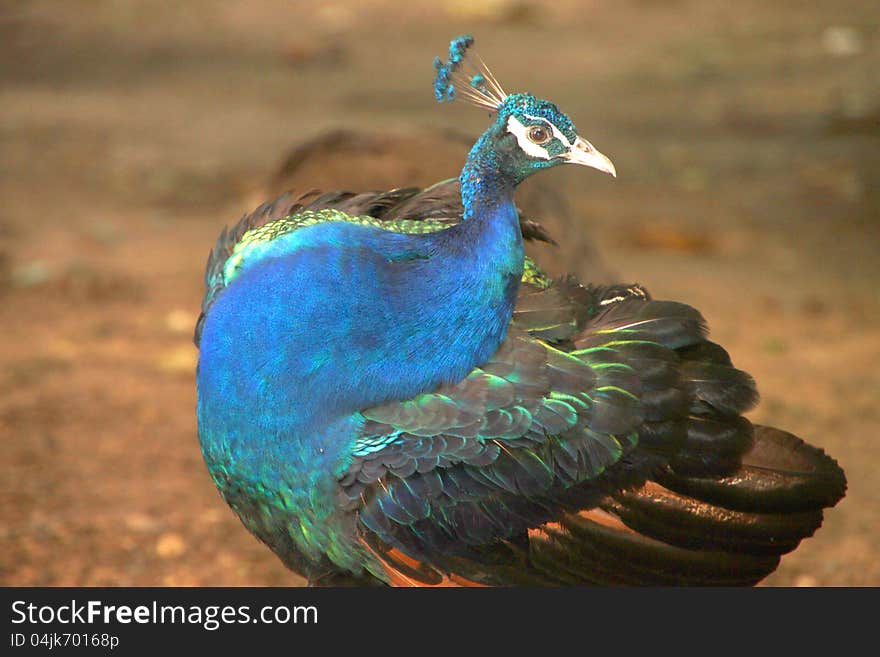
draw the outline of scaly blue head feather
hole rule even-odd
[[[484,179],[483,173],[475,174],[474,168],[484,169],[488,164],[491,169],[498,169],[506,185],[514,187],[531,174],[541,169],[564,163],[587,165],[616,176],[615,169],[611,161],[578,135],[571,119],[554,104],[527,93],[506,94],[481,58],[477,57],[478,63],[472,62],[474,37],[466,34],[457,37],[450,42],[449,55],[444,63],[438,56],[434,61],[435,70],[434,91],[437,102],[452,102],[459,98],[477,106],[497,113],[496,119],[472,150],[462,178],[466,203],[474,190],[469,189],[477,179]],[[507,147],[512,140],[518,147]]]

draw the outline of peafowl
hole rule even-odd
[[[446,61],[435,60],[434,92],[439,102],[461,99],[493,113],[494,120],[470,151],[457,182],[380,192],[283,195],[222,232],[207,261],[205,297],[196,330],[199,439],[206,465],[220,493],[245,526],[312,585],[483,586],[591,585],[753,585],[774,570],[781,557],[818,529],[824,512],[845,495],[845,473],[823,451],[782,430],[753,425],[741,415],[758,401],[753,378],[733,366],[726,350],[707,339],[706,322],[697,310],[679,302],[656,300],[641,285],[583,285],[570,276],[552,281],[524,252],[524,240],[537,236],[533,222],[522,223],[513,198],[518,184],[537,171],[568,162],[616,175],[613,162],[577,133],[571,120],[552,103],[526,93],[507,94],[471,48],[472,36],[454,38]]]

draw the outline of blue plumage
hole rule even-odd
[[[568,162],[615,174],[611,161],[578,135],[571,120],[553,104],[528,94],[506,94],[485,66],[461,78],[472,36],[453,40],[447,62],[436,61],[435,95],[440,102],[460,98],[496,112],[493,122],[470,151],[453,198],[448,186],[356,196],[330,194],[303,206],[283,198],[258,209],[220,238],[208,263],[207,290],[196,334],[200,357],[197,376],[199,435],[205,460],[219,491],[245,524],[292,568],[318,584],[350,577],[359,583],[424,584],[473,584],[691,581],[687,565],[667,573],[620,563],[610,572],[595,544],[604,531],[650,560],[669,547],[653,538],[627,539],[645,525],[626,512],[643,498],[620,498],[660,475],[670,499],[654,497],[655,519],[674,512],[674,489],[694,490],[693,477],[722,478],[777,450],[782,464],[797,458],[808,461],[776,495],[808,494],[812,520],[792,531],[783,517],[772,530],[795,544],[819,525],[821,509],[843,495],[843,476],[832,461],[813,448],[763,429],[756,432],[739,414],[756,401],[751,378],[733,368],[724,350],[706,341],[704,323],[696,311],[682,304],[652,301],[641,287],[585,288],[570,280],[553,283],[525,257],[514,191],[534,172]],[[737,535],[730,551],[743,552],[741,582],[753,582],[774,568],[775,560]],[[768,485],[757,473],[778,467],[773,459],[748,472],[756,500],[742,512],[781,513],[761,495]],[[694,498],[694,509],[725,503],[724,487],[710,499]],[[696,581],[716,581],[718,572],[705,568]],[[694,519],[699,532],[719,514]],[[616,527],[625,516],[630,534]],[[393,216],[398,207],[408,208],[404,218]],[[717,567],[726,574],[731,556]]]

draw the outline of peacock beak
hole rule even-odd
[[[591,144],[578,136],[565,157],[567,163],[577,164],[591,167],[610,174],[616,178],[616,168],[610,159],[599,151]]]

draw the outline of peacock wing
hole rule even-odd
[[[599,305],[608,290],[587,290],[579,299],[591,299],[600,310],[584,320],[568,293],[557,288],[524,285],[528,312],[514,322],[503,345],[488,363],[474,369],[464,380],[405,401],[389,403],[363,412],[364,424],[349,465],[340,480],[343,504],[357,513],[365,541],[385,566],[387,578],[405,577],[428,583],[443,583],[446,572],[466,573],[467,580],[491,583],[509,581],[510,551],[515,544],[528,542],[528,532],[565,514],[595,507],[609,488],[640,484],[658,462],[660,450],[640,450],[639,433],[656,402],[643,400],[653,383],[636,368],[638,360],[653,359],[664,385],[680,388],[681,396],[689,400],[690,388],[682,376],[675,377],[677,359],[670,346],[702,341],[703,323],[697,312],[682,304],[649,301],[640,293],[617,299],[614,308]],[[558,344],[537,337],[552,331]],[[639,321],[642,332],[629,327]],[[615,289],[610,298],[621,297]]]

